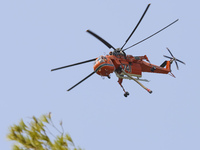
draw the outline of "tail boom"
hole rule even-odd
[[[142,61],[141,64],[142,72],[149,72],[154,73],[169,74],[167,73],[171,72],[171,65],[170,61],[166,61],[160,66],[159,66],[152,64]]]

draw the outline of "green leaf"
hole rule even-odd
[[[13,128],[15,132],[20,132],[18,133],[22,132],[22,128],[19,127],[21,126],[15,125],[14,124]]]
[[[48,123],[49,123],[48,119],[46,118],[49,116],[45,115],[42,115],[40,120],[43,122]]]
[[[20,146],[14,145],[13,146],[13,150],[22,150],[18,147]]]
[[[22,130],[26,130],[26,126],[27,127],[23,120],[22,118],[19,124],[19,126],[20,126]]]
[[[38,121],[36,117],[34,116],[32,117],[36,124],[37,122],[38,124]]]
[[[51,112],[49,112],[48,117],[51,121]]]
[[[65,139],[69,141],[74,144],[70,135],[68,134],[66,134],[65,137]]]

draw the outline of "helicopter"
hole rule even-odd
[[[160,66],[152,64],[151,63],[146,55],[142,56],[138,56],[126,55],[125,51],[134,46],[148,39],[162,31],[178,21],[178,19],[163,28],[155,33],[140,41],[124,49],[124,47],[132,36],[134,32],[135,32],[142,20],[145,15],[151,4],[148,4],[142,16],[137,24],[121,48],[116,48],[114,47],[109,43],[101,37],[92,31],[90,30],[85,31],[87,32],[96,38],[100,41],[110,49],[113,49],[113,51],[110,51],[109,54],[88,60],[69,65],[53,69],[50,71],[53,71],[70,67],[94,61],[94,65],[93,67],[94,71],[87,76],[76,84],[67,90],[68,91],[72,90],[74,88],[81,83],[90,77],[95,73],[103,77],[108,77],[110,80],[110,74],[114,72],[118,78],[118,82],[124,92],[124,96],[127,97],[129,94],[122,85],[123,79],[127,79],[135,81],[138,84],[144,89],[151,94],[152,92],[153,91],[143,85],[140,81],[142,81],[149,82],[149,81],[145,79],[141,79],[143,71],[144,72],[158,73],[165,74],[169,74],[174,77],[176,77],[172,74],[171,69],[171,65],[174,61],[178,70],[179,69],[177,61],[183,64],[185,64],[184,62],[174,57],[168,47],[167,49],[171,56],[168,56],[164,55],[164,57],[170,59],[165,61],[160,65]]]

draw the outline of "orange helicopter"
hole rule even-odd
[[[123,88],[122,83],[123,79],[127,79],[135,81],[137,83],[143,88],[150,93],[153,91],[149,89],[143,85],[140,81],[144,81],[149,82],[148,80],[144,79],[140,79],[142,76],[142,72],[148,72],[166,74],[170,73],[173,77],[175,77],[171,72],[171,65],[174,61],[178,70],[178,66],[177,62],[179,62],[185,64],[184,62],[180,60],[175,58],[169,49],[167,48],[171,56],[171,57],[167,56],[163,56],[170,59],[169,61],[165,61],[159,66],[150,63],[149,59],[146,55],[142,56],[138,56],[126,55],[125,50],[126,50],[146,40],[160,32],[173,24],[178,21],[178,19],[173,22],[160,30],[157,32],[144,39],[133,45],[125,49],[123,49],[126,44],[129,40],[139,25],[146,13],[149,8],[150,4],[148,4],[142,16],[134,29],[121,48],[115,48],[110,44],[102,38],[90,30],[85,31],[92,35],[106,45],[109,49],[112,48],[113,50],[107,55],[77,63],[57,68],[50,70],[53,71],[86,63],[93,61],[95,61],[93,68],[94,68],[94,71],[86,77],[76,84],[67,90],[68,91],[72,90],[75,87],[84,81],[91,76],[96,73],[101,76],[105,76],[109,78],[110,80],[110,74],[114,72],[118,78],[118,82],[119,84],[122,88],[124,92],[124,96],[126,97],[130,94]]]

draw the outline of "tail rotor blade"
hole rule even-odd
[[[142,16],[134,29],[128,38],[125,42],[124,44],[121,48],[122,50],[123,48],[129,40],[133,34],[134,33],[141,22],[146,13],[148,9],[151,4],[148,4]]]
[[[85,63],[92,62],[90,61],[95,61],[97,59],[95,58],[93,59],[92,59],[81,62],[69,65],[57,68],[50,70],[53,71],[63,69],[69,67],[76,66],[74,65],[79,65]]]
[[[170,59],[172,59],[174,58],[164,55],[163,56]]]
[[[94,36],[95,37],[107,46],[109,49],[112,48],[115,50],[115,49],[112,45],[102,38],[90,30],[85,31],[87,32]]]
[[[175,60],[183,64],[184,64],[186,63],[178,59]]]
[[[176,59],[174,60],[177,61],[183,64],[186,64],[184,62],[180,60],[175,58],[169,49],[168,47],[167,49],[172,57]],[[171,57],[171,59],[172,59],[172,58]]]
[[[177,69],[178,71],[179,69],[178,64],[175,58],[175,62]]]
[[[84,81],[95,73],[95,71],[93,72],[86,77],[76,84],[66,91],[70,91],[71,90]]]
[[[173,58],[175,62],[177,69],[178,71],[179,69],[178,64],[175,57],[173,55],[169,49],[170,48],[166,48],[170,54]]]
[[[164,55],[163,56],[169,59],[170,59],[171,64],[174,60],[177,68],[178,71],[179,69],[179,67],[177,61],[183,64],[186,64],[184,62],[180,60],[175,58],[169,49],[168,47],[167,49],[168,51],[172,57],[171,57]]]
[[[174,57],[170,50],[168,49],[170,48],[166,48],[172,57]]]

